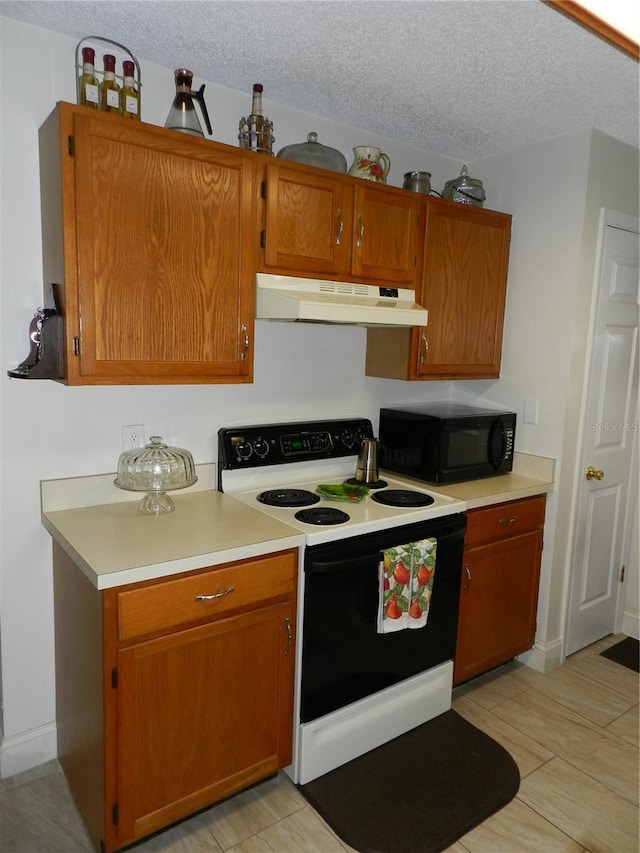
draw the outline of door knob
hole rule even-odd
[[[587,480],[592,480],[594,479],[600,481],[604,478],[604,471],[595,469],[591,466],[588,466],[585,471],[585,476]]]

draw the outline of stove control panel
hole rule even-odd
[[[247,426],[220,429],[218,435],[218,464],[220,470],[230,470],[291,462],[343,457],[357,454],[363,438],[374,438],[371,420],[355,418],[324,421]]]

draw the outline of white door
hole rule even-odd
[[[638,271],[638,219],[609,211],[602,211],[599,278],[583,427],[581,465],[573,546],[566,654],[570,654],[618,629],[620,607],[623,597],[620,573],[628,541],[638,483],[634,465],[638,428]]]

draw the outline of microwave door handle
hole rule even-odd
[[[498,418],[493,423],[490,429],[488,447],[488,460],[492,467],[497,470],[503,462],[506,454],[506,432],[504,423],[502,418]]]

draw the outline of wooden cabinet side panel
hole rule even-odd
[[[64,378],[70,384],[75,384],[78,378],[79,360],[74,354],[74,340],[79,334],[76,255],[75,204],[73,160],[69,152],[70,139],[73,134],[73,115],[62,105],[50,114],[39,130],[40,193],[43,260],[44,302],[45,307],[53,307],[53,302],[50,287],[53,282],[58,286],[57,293],[60,307],[64,317],[65,340],[64,353]]]
[[[294,631],[294,605],[291,601],[125,648],[119,653],[119,735],[120,841],[127,844],[278,770],[291,760],[291,715],[293,680],[293,644],[287,655],[286,618]]]
[[[73,796],[96,849],[100,849],[100,842],[105,836],[104,779],[103,690],[102,631],[102,605],[100,592],[94,588],[64,551],[54,541],[53,547],[56,681],[56,710],[58,745],[58,757]]]

